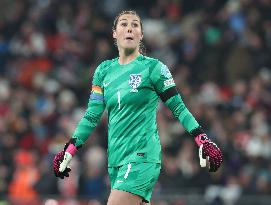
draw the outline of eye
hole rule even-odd
[[[121,22],[121,24],[120,25],[124,27],[128,26],[127,25],[127,22]]]
[[[132,23],[133,28],[134,27],[138,27],[140,25],[137,23]]]

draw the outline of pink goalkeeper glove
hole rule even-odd
[[[199,148],[199,153],[200,163],[201,167],[206,167],[207,165],[207,159],[209,162],[209,172],[216,172],[221,165],[223,161],[223,156],[221,151],[216,144],[209,139],[208,139],[206,134],[204,133],[203,133],[196,135],[195,140],[195,141]]]
[[[75,144],[74,139],[72,139],[67,143],[65,145],[64,150],[55,155],[53,163],[53,167],[56,178],[57,177],[64,179],[64,177],[69,177],[69,173],[71,170],[69,166],[70,162],[71,162],[72,158],[76,152],[79,147],[76,147]]]

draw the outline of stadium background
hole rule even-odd
[[[102,0],[1,0],[0,5],[0,179],[0,205],[31,205],[97,205],[104,204],[109,191],[109,184],[106,172],[106,112],[92,136],[73,161],[71,177],[62,181],[55,178],[52,171],[52,160],[55,153],[61,149],[70,136],[83,113],[89,96],[91,77],[96,66],[105,59],[114,57],[118,54],[112,40],[111,31],[114,17],[122,9],[134,9],[139,13],[143,21],[144,39],[147,55],[160,59],[170,67],[178,87],[186,104],[202,125],[211,139],[218,143],[223,150],[225,160],[223,166],[217,173],[211,174],[199,167],[196,147],[191,137],[187,134],[165,106],[161,103],[157,117],[163,149],[163,170],[153,194],[153,205],[256,205],[271,204],[271,134],[270,130],[271,92],[271,5],[270,0]]]

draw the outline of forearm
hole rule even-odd
[[[79,146],[85,143],[85,142],[89,137],[93,131],[94,128],[96,127],[97,123],[91,122],[84,116],[79,122],[73,134],[72,138],[76,139],[75,142],[76,142],[75,145],[78,146]]]
[[[191,134],[192,131],[200,127],[200,126],[194,117],[187,108],[182,100],[180,95],[174,95],[165,102],[166,106],[171,110],[173,114],[179,121],[187,131]]]
[[[98,123],[104,110],[104,106],[102,103],[98,103],[90,102],[88,106],[88,108],[85,113],[81,120],[79,122],[73,134],[72,138],[75,139],[75,146],[79,146],[84,144],[85,142],[89,137]]]

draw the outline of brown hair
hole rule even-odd
[[[137,16],[139,18],[142,34],[143,32],[143,27],[142,22],[140,17],[137,13],[136,11],[132,10],[125,10],[121,12],[115,17],[113,25],[112,30],[115,31],[118,23],[119,19],[122,15],[129,14]],[[146,49],[143,43],[142,44],[142,40],[141,42],[140,40],[139,51],[141,54],[145,54],[146,53]],[[116,45],[116,40],[115,43]]]

